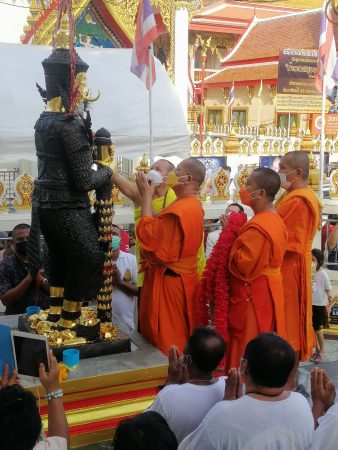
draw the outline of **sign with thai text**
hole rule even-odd
[[[317,62],[318,54],[317,50],[303,50],[285,49],[280,52],[279,59],[278,75],[277,98],[277,112],[304,113],[312,113],[321,112],[321,95],[317,90],[315,86],[315,78],[317,67]]]

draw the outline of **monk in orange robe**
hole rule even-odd
[[[274,332],[285,338],[285,323],[283,290],[281,274],[280,270],[287,243],[287,234],[286,227],[274,208],[273,202],[280,187],[280,180],[278,174],[269,168],[257,168],[251,172],[246,185],[240,192],[241,203],[251,207],[255,215],[242,228],[232,246],[229,259],[229,296],[228,325],[229,341],[226,364],[226,368],[239,367],[241,357],[248,342],[262,332]]]
[[[151,203],[154,187],[146,179],[143,173],[138,173],[136,181],[141,197],[141,218],[137,226],[136,231],[144,259],[143,264],[145,274],[143,286],[141,293],[139,313],[141,334],[151,343],[167,354],[171,345],[176,345],[181,352],[187,339],[196,325],[196,312],[195,304],[199,283],[197,258],[203,235],[204,212],[198,197],[198,193],[205,176],[205,166],[195,158],[189,158],[182,161],[175,170],[168,174],[167,183],[174,189],[177,199],[157,216],[153,217]]]
[[[319,226],[321,206],[318,199],[312,190],[308,187],[309,165],[309,159],[307,154],[301,151],[293,151],[283,156],[280,162],[280,174],[283,188],[286,189],[286,193],[277,203],[277,211],[285,223],[288,233],[287,247],[283,262],[282,268],[285,303],[285,310],[287,339],[296,352],[296,364],[293,372],[290,376],[290,388],[294,388],[296,370],[300,359],[304,362],[310,356],[313,344],[312,315],[311,258],[312,241]]]

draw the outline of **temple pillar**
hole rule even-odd
[[[174,32],[174,82],[179,98],[181,102],[185,118],[187,117],[188,95],[188,50],[188,29],[189,19],[188,2],[178,1],[175,5]]]

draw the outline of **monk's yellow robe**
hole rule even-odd
[[[157,216],[161,211],[172,203],[176,199],[176,195],[172,188],[169,187],[167,192],[165,196],[159,197],[152,200],[152,209],[154,216]],[[137,277],[137,286],[142,288],[144,277],[144,273],[140,271],[142,264],[142,257],[140,254],[140,247],[138,239],[136,239],[135,246],[135,254],[137,261],[138,270],[139,270]],[[201,245],[199,249],[198,258],[198,273],[200,277],[203,272],[206,264],[204,246],[204,240],[202,239]],[[134,215],[135,229],[138,224],[141,217],[141,208],[139,207],[134,209]]]
[[[300,188],[292,191],[281,198],[277,205],[277,211],[283,220],[288,232],[288,238],[287,247],[282,266],[283,281],[285,301],[285,312],[287,339],[296,351],[300,351],[300,359],[305,362],[311,354],[313,343],[312,314],[311,256],[312,242],[320,223],[320,214],[321,206],[319,200],[310,188]]]
[[[228,320],[229,344],[227,349],[226,368],[238,368],[247,343],[262,332],[274,332],[285,338],[285,323],[283,287],[281,273],[281,267],[287,243],[287,232],[284,224],[277,212],[265,211],[257,214],[243,226],[232,246],[229,261],[230,276],[229,281],[229,301]]]
[[[200,202],[195,196],[186,196],[176,200],[156,217],[145,216],[140,219],[136,231],[143,257],[144,282],[142,286],[139,310],[140,330],[142,335],[151,343],[167,354],[171,345],[175,345],[182,351],[188,338],[196,325],[196,301],[199,284],[198,267],[198,253],[203,237],[204,212]]]

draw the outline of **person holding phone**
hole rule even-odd
[[[69,433],[67,420],[62,401],[63,392],[58,381],[59,372],[56,358],[53,355],[52,350],[49,353],[49,365],[50,369],[48,373],[42,362],[39,367],[39,379],[44,388],[46,393],[45,397],[48,401],[48,438],[42,439],[42,424],[35,396],[29,391],[24,390],[21,385],[15,370],[10,376],[9,371],[9,365],[5,365],[4,372],[1,380],[0,399],[0,448],[7,449],[52,450],[69,450]]]

